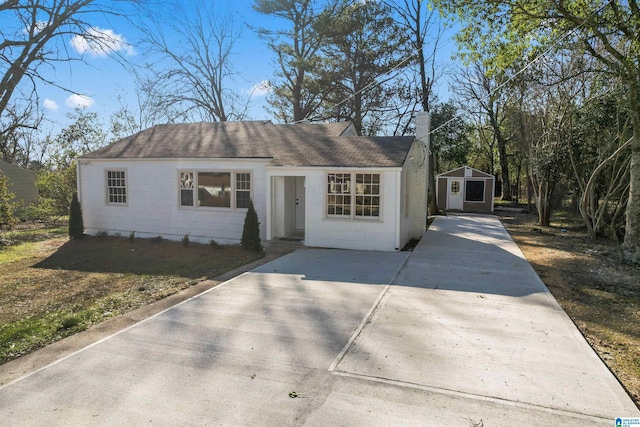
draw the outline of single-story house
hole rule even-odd
[[[27,204],[37,202],[38,198],[38,192],[36,184],[37,175],[33,172],[7,162],[3,160],[0,160],[0,173],[9,178],[9,191],[15,195],[14,201],[22,201]]]
[[[495,176],[467,166],[464,166],[459,168],[437,175],[436,180],[437,184],[436,191],[438,206],[447,210],[458,210],[468,212],[493,212],[494,206]]]
[[[356,136],[351,123],[295,124],[279,125],[266,121],[199,123],[158,125],[77,158],[78,188],[86,234],[102,232],[125,235],[133,231],[140,237],[162,236],[177,241],[188,233],[191,241],[206,243],[212,240],[222,244],[237,244],[240,240],[249,199],[253,201],[259,220],[262,240],[299,237],[306,246],[390,251],[399,250],[411,239],[422,237],[426,223],[427,160],[429,124],[429,114],[421,113],[416,120],[417,136],[371,137]]]

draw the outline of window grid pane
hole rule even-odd
[[[355,216],[368,217],[379,217],[380,213],[380,174],[356,174],[356,184],[355,189],[356,193],[355,204]]]
[[[351,216],[351,174],[347,173],[331,173],[327,175],[327,215],[347,216]]]
[[[126,186],[125,171],[107,171],[107,185],[108,203],[113,204],[126,204],[127,202]]]
[[[248,208],[249,206],[251,186],[251,173],[236,173],[236,208]]]

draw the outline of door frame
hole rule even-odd
[[[451,177],[447,179],[447,209],[458,210],[464,210],[464,198],[465,182],[465,178],[461,177]],[[454,196],[451,189],[453,182],[458,182],[459,188],[457,195]],[[457,199],[454,203],[451,201]],[[455,206],[451,206],[454,204],[455,203]]]

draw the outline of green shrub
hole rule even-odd
[[[50,221],[55,218],[61,216],[57,209],[54,200],[42,197],[39,197],[36,203],[27,204],[21,207],[17,214],[22,222],[32,221]],[[63,215],[66,215],[66,209]]]
[[[66,214],[71,203],[70,195],[76,192],[77,181],[76,176],[75,162],[71,166],[58,168],[52,171],[48,170],[44,170],[39,172],[36,182],[40,199],[47,200],[46,208],[49,212],[49,216],[62,216]]]
[[[78,200],[77,193],[73,193],[72,199],[69,211],[69,239],[82,239],[84,236],[84,229],[81,206]]]
[[[259,252],[262,251],[260,236],[259,224],[257,215],[252,202],[250,199],[249,205],[245,219],[241,240],[241,245],[244,250]]]
[[[135,239],[135,230],[133,231],[129,234],[129,242],[134,243]]]
[[[100,231],[96,233],[96,238],[97,236],[98,241],[102,241],[105,240],[108,235],[108,231],[104,230],[106,231]]]
[[[182,243],[184,247],[188,247],[190,242],[189,233],[188,233],[184,235],[182,239]]]
[[[161,236],[157,236],[150,239],[153,246],[154,245],[160,245],[162,243],[163,239],[163,237]]]
[[[211,248],[215,250],[224,249],[224,245],[222,245],[217,242],[213,239],[212,238],[209,242],[209,244],[211,247]]]
[[[10,201],[14,198],[14,194],[9,191],[9,179],[0,172],[0,228],[11,229],[16,224],[17,220],[14,214],[14,203]]]
[[[79,326],[82,321],[82,319],[78,316],[74,315],[70,315],[64,318],[63,317],[61,324],[60,329],[64,329],[64,330],[73,328]]]

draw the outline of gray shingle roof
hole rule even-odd
[[[157,125],[81,157],[86,159],[201,158],[259,158],[270,159],[270,164],[278,166],[323,166],[346,167],[391,167],[402,166],[415,137],[366,137],[350,136],[350,123],[275,125],[268,121],[246,122],[212,122]]]

